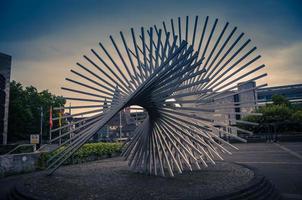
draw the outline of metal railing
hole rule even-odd
[[[33,152],[37,151],[36,150],[36,145],[34,144],[23,144],[19,145],[4,155],[8,155],[11,154],[22,147],[32,146],[33,148]]]

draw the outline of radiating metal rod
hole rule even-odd
[[[149,27],[141,27],[137,34],[132,27],[128,36],[120,32],[120,42],[109,35],[110,47],[105,47],[104,43],[100,43],[101,53],[91,49],[94,59],[84,55],[85,60],[89,62],[89,67],[77,63],[81,71],[71,69],[76,78],[65,78],[76,88],[62,87],[63,91],[72,92],[75,96],[65,96],[65,100],[76,102],[74,106],[57,106],[54,110],[70,109],[70,114],[65,113],[62,117],[54,117],[52,121],[75,119],[69,123],[51,130],[51,133],[58,134],[49,142],[63,141],[55,150],[48,162],[49,175],[53,173],[83,145],[109,123],[115,116],[126,108],[132,111],[140,111],[146,116],[133,132],[122,147],[122,155],[128,162],[129,167],[132,171],[158,176],[174,176],[187,170],[201,170],[211,164],[215,164],[217,159],[223,161],[223,154],[233,154],[228,148],[239,149],[221,138],[220,133],[242,142],[247,142],[236,133],[253,134],[248,130],[239,125],[256,126],[259,124],[232,116],[261,116],[258,112],[248,113],[244,111],[258,108],[257,99],[241,99],[241,95],[250,94],[255,96],[254,91],[267,85],[255,83],[268,75],[263,71],[266,65],[259,63],[262,56],[251,56],[256,52],[257,47],[247,48],[253,42],[249,39],[243,41],[244,32],[236,35],[237,27],[229,28],[229,23],[222,23],[215,19],[211,22],[208,16],[200,24],[198,15],[193,18],[187,16],[182,18],[172,19],[167,27],[166,22],[162,22],[162,26],[153,25]],[[239,95],[240,102],[234,102],[234,95]],[[247,87],[238,89],[239,83]],[[132,105],[141,106],[133,109]],[[118,47],[121,42],[123,48]]]

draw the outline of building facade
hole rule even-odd
[[[258,90],[257,91],[258,102],[261,103],[271,103],[272,101],[272,96],[275,95],[281,95],[287,98],[290,102],[297,103],[302,103],[302,84],[292,84],[294,85],[289,85],[270,87],[262,88]]]
[[[11,56],[1,53],[0,54],[0,139],[2,143],[3,144],[7,144],[7,138],[8,124],[9,100],[10,84],[11,64]]]

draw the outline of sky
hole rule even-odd
[[[26,86],[33,85],[40,90],[47,89],[58,95],[64,94],[60,89],[64,82],[64,78],[68,76],[70,68],[74,67],[91,48],[97,47],[99,41],[107,41],[110,34],[118,35],[119,31],[129,31],[131,27],[135,28],[146,27],[166,21],[172,18],[189,16],[193,19],[197,14],[201,17],[219,18],[237,27],[250,37],[262,56],[263,61],[267,66],[268,78],[267,83],[271,86],[302,83],[302,1],[286,0],[282,1],[272,0],[255,0],[227,1],[177,0],[173,1],[157,0],[119,0],[68,0],[26,0],[0,0],[0,52],[7,54],[12,56],[12,79],[20,82]]]

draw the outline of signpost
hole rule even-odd
[[[34,144],[34,151],[36,151],[36,145],[40,143],[40,135],[38,134],[31,134],[30,137],[30,144]]]

